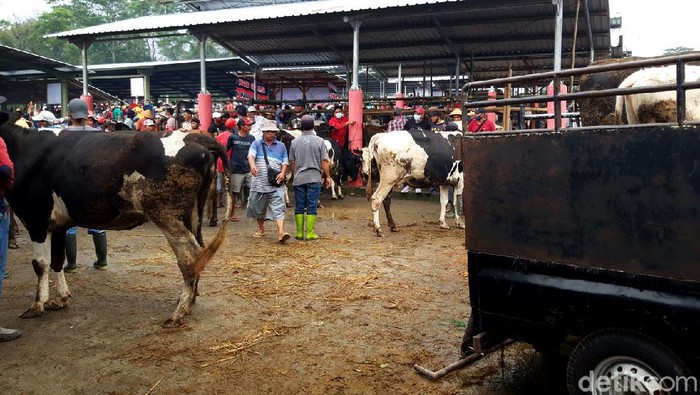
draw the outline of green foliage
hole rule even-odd
[[[45,0],[54,7],[51,11],[30,19],[18,22],[4,22],[0,28],[0,44],[9,46],[75,65],[82,64],[81,48],[63,39],[43,37],[48,34],[66,31],[144,16],[179,13],[189,11],[183,5],[167,5],[137,0]],[[142,38],[113,38],[101,39],[91,44],[88,50],[88,64],[94,64],[195,59],[199,58],[199,44],[195,37],[189,35],[154,38],[152,34],[144,34]],[[207,41],[207,57],[228,57],[230,53],[212,42]]]
[[[692,51],[695,49],[682,46],[667,49],[664,51],[664,55],[671,55],[680,53],[685,52]]]

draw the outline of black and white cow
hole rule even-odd
[[[334,140],[328,137],[323,137],[329,158],[329,168],[333,182],[331,186],[332,199],[335,200],[344,198],[341,187],[348,179],[355,181],[359,176],[362,165],[362,157],[342,147]],[[281,130],[277,135],[277,139],[287,146],[288,153],[291,146],[291,141],[300,136],[301,130]],[[285,189],[285,202],[288,208],[292,206],[289,199],[288,186]],[[289,186],[291,180],[292,174],[288,173],[287,178]]]
[[[414,187],[427,187],[439,185],[441,206],[439,220],[440,227],[449,228],[445,219],[449,185],[454,187],[454,202],[458,203],[463,187],[463,174],[461,162],[455,160],[453,141],[462,132],[435,132],[419,130],[397,131],[377,134],[371,138],[368,147],[363,149],[363,173],[368,176],[367,197],[371,201],[374,229],[378,236],[382,236],[379,218],[379,206],[383,203],[391,231],[398,231],[390,212],[390,194],[395,184],[404,182]],[[372,166],[374,160],[379,176],[379,184],[372,194]],[[459,210],[455,208],[455,222],[458,227],[465,228],[459,214]]]
[[[328,138],[324,138],[324,142],[328,153],[330,174],[332,179],[331,189],[332,199],[335,200],[344,198],[341,187],[345,184],[348,179],[352,181],[356,180],[359,176],[362,166],[362,157],[345,148],[341,147],[334,139]]]
[[[65,232],[71,226],[115,230],[131,229],[150,220],[161,229],[174,252],[183,278],[183,284],[176,309],[162,325],[168,327],[181,326],[183,317],[189,313],[196,297],[198,281],[203,270],[225,238],[227,221],[222,224],[212,242],[205,247],[201,235],[201,225],[204,203],[215,174],[213,164],[216,156],[228,163],[224,149],[212,138],[197,134],[187,134],[177,131],[164,138],[157,134],[126,131],[103,133],[76,131],[63,131],[58,134],[22,128],[8,122],[8,114],[0,112],[0,135],[7,144],[9,154],[15,165],[15,182],[7,194],[7,200],[28,231],[33,247],[32,265],[39,280],[33,305],[21,316],[28,318],[41,316],[44,311],[66,308],[70,294],[62,269],[65,257]],[[56,296],[49,301],[49,266],[56,274]]]
[[[629,124],[658,123],[668,123],[677,121],[677,115],[676,90],[668,91],[630,94],[617,96],[615,111],[620,123],[626,119]],[[645,68],[635,72],[622,81],[618,88],[630,88],[672,84],[676,84],[676,66],[671,66]],[[686,112],[685,117],[686,121],[700,121],[700,89],[686,90]],[[685,70],[685,82],[691,82],[700,81],[700,66],[686,65]]]

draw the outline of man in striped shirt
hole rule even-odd
[[[276,139],[277,127],[275,120],[265,120],[262,129],[263,137],[252,143],[248,153],[248,160],[253,180],[245,216],[257,219],[258,229],[252,236],[260,239],[265,233],[264,225],[267,212],[271,212],[271,219],[276,221],[278,233],[278,242],[285,243],[290,237],[289,233],[284,232],[284,223],[285,209],[284,196],[285,188],[283,183],[288,167],[288,154],[285,145]],[[276,178],[280,186],[272,186],[268,180],[268,166],[280,172]],[[265,158],[266,151],[267,163]]]

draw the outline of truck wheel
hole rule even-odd
[[[693,379],[686,381],[689,388],[685,388],[686,384],[685,378],[689,378],[692,374],[682,360],[674,352],[658,341],[641,333],[624,329],[606,329],[589,334],[577,344],[570,357],[567,368],[567,385],[569,394],[624,394],[628,393],[641,394],[674,394],[695,393],[697,382]]]

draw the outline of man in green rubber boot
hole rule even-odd
[[[322,182],[325,182],[328,188],[331,184],[327,150],[323,139],[315,135],[313,117],[305,114],[301,119],[302,134],[292,141],[289,153],[290,166],[293,172],[293,184],[295,195],[295,206],[296,240],[315,240],[320,237],[314,232],[317,218],[317,204],[319,199]],[[306,229],[304,232],[304,222],[306,222]],[[303,217],[306,212],[306,218]]]

